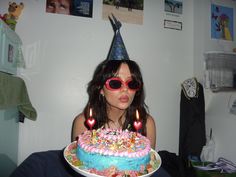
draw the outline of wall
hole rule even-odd
[[[73,119],[83,108],[87,100],[86,85],[91,78],[93,71],[97,64],[105,58],[109,49],[113,35],[113,33],[110,23],[101,19],[102,15],[102,0],[95,0],[93,18],[86,18],[45,13],[45,1],[39,0],[22,0],[25,4],[25,8],[20,18],[16,27],[16,31],[23,41],[23,51],[26,63],[26,69],[19,69],[19,75],[25,80],[31,101],[38,113],[38,117],[36,121],[26,120],[24,124],[20,124],[19,143],[19,163],[23,161],[28,155],[34,152],[39,151],[55,149],[61,149],[70,143],[70,139],[71,127]],[[139,63],[142,70],[146,87],[146,102],[148,105],[151,113],[155,119],[157,127],[157,149],[178,152],[179,120],[180,84],[184,80],[193,76],[193,0],[184,1],[183,14],[179,17],[170,16],[165,14],[164,9],[164,2],[155,0],[144,0],[144,25],[138,25],[123,23],[121,31],[125,44],[131,59],[133,59]],[[164,19],[178,20],[183,22],[183,30],[180,31],[162,28]],[[2,14],[7,8],[7,2],[0,1],[0,8]]]
[[[236,123],[236,116],[229,113],[229,105],[232,100],[230,98],[236,98],[235,92],[226,92],[212,93],[209,89],[205,89],[206,117],[206,123],[207,133],[209,136],[210,128],[212,128],[213,132],[213,136],[216,144],[215,155],[215,161],[219,157],[224,157],[235,162],[236,160],[236,155],[235,151],[236,147],[235,138],[236,131],[235,127]],[[235,37],[236,31],[236,27],[235,20],[234,21],[234,41],[227,41],[221,40],[211,39],[210,29],[211,25],[210,21],[211,7],[211,2],[220,5],[234,8],[234,18],[236,20],[236,5],[235,1],[228,0],[224,1],[217,0],[213,1],[207,0],[199,0],[194,2],[194,75],[204,84],[204,58],[203,53],[207,51],[232,51],[232,49],[236,47]]]

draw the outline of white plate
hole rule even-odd
[[[83,169],[83,166],[79,166],[72,163],[77,161],[76,160],[78,161],[78,159],[76,155],[76,151],[77,145],[76,141],[68,145],[64,150],[64,157],[67,162],[71,167],[74,170],[80,174],[89,177],[102,177],[102,176],[92,173],[89,172]],[[147,174],[140,176],[141,177],[148,177],[150,176],[156,171],[160,168],[161,164],[161,159],[159,155],[156,151],[152,149],[151,151],[155,153],[154,154],[156,158],[158,164],[157,165],[156,169],[155,169],[151,172]]]

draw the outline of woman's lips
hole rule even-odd
[[[129,97],[127,95],[123,95],[125,96],[122,96],[119,98],[120,102],[125,103],[129,101]]]

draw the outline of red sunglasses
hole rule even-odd
[[[105,87],[109,90],[115,91],[121,89],[123,85],[124,86],[125,86],[129,89],[133,91],[136,91],[140,89],[141,85],[138,81],[134,80],[128,80],[125,82],[119,78],[117,77],[113,77],[109,79],[105,82]]]

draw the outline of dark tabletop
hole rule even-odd
[[[83,177],[83,176],[74,171],[65,160],[63,154],[63,150],[51,150],[49,151],[37,152],[32,154],[21,163],[17,168],[11,175],[10,177]],[[161,167],[151,176],[166,177],[170,177],[170,175]]]

